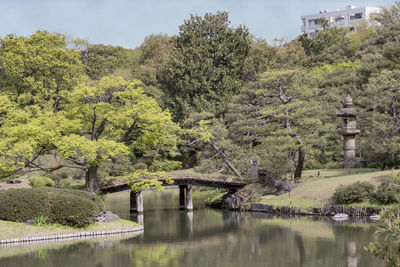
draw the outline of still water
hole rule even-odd
[[[145,214],[143,218],[129,217],[129,193],[123,192],[110,195],[107,199],[108,208],[125,219],[143,220],[145,229],[141,235],[132,237],[118,237],[85,241],[9,248],[0,246],[0,266],[75,266],[138,266],[142,267],[165,266],[205,267],[210,266],[248,267],[269,266],[273,267],[284,266],[335,266],[368,267],[385,265],[372,257],[363,248],[376,238],[375,233],[376,226],[368,219],[349,221],[345,223],[335,222],[331,218],[290,217],[274,216],[262,213],[241,213],[205,208],[203,204],[204,192],[194,192],[194,213],[189,213],[178,210],[178,190],[169,190],[161,193],[146,192],[144,196]]]

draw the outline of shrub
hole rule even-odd
[[[53,187],[55,186],[55,182],[50,178],[48,177],[40,176],[38,177],[33,177],[29,179],[30,185],[35,188],[42,187]]]
[[[209,190],[206,195],[206,205],[213,207],[221,207],[222,201],[222,199],[227,190]]]
[[[382,225],[378,231],[381,236],[378,242],[372,243],[366,249],[374,256],[384,260],[386,262],[386,266],[400,266],[400,206],[392,206],[382,211],[382,217],[381,221],[383,221]]]
[[[261,193],[262,196],[264,196],[276,194],[277,191],[276,188],[272,188],[267,186]]]
[[[332,197],[333,200],[335,204],[348,204],[362,202],[372,197],[375,189],[375,186],[370,183],[366,182],[357,182],[346,186],[340,185],[335,191]]]
[[[48,205],[48,195],[43,189],[45,188],[37,188],[35,189],[14,189],[0,192],[0,219],[9,221],[24,222],[27,220],[35,218],[42,214],[47,214],[49,206]]]
[[[56,191],[62,192],[66,194],[74,195],[77,197],[85,198],[95,203],[98,209],[97,212],[98,213],[103,210],[104,210],[104,203],[103,199],[99,196],[95,194],[90,193],[82,190],[66,189],[60,189]]]
[[[23,222],[29,219],[39,218],[41,216],[48,217],[50,222],[79,227],[84,226],[90,223],[90,218],[104,208],[104,204],[101,198],[84,191],[67,189],[41,188],[33,188],[31,189],[16,189],[0,192],[0,219],[10,221]]]
[[[71,181],[70,181],[66,179],[63,179],[59,181],[56,187],[59,188],[69,188],[71,185]]]
[[[82,227],[92,223],[92,217],[99,212],[98,208],[96,203],[86,198],[81,197],[71,194],[61,194],[52,200],[50,214],[49,216],[52,222],[76,227]]]
[[[134,164],[133,167],[135,170],[147,170],[147,168],[148,168],[146,164],[144,163],[139,162],[139,163]]]
[[[337,169],[339,164],[337,163],[339,162],[329,162],[325,164],[324,167],[324,168],[329,169]]]
[[[399,203],[399,195],[400,191],[397,185],[393,183],[387,182],[379,185],[376,192],[376,200],[381,204],[386,204]]]
[[[170,160],[155,160],[150,167],[150,170],[155,171],[165,171],[167,172],[179,169],[182,167],[182,163],[178,161]]]
[[[40,215],[34,219],[34,225],[38,226],[42,226],[50,224],[49,223],[49,219],[48,217],[43,215]]]

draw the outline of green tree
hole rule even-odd
[[[231,28],[227,12],[218,12],[214,14],[206,13],[204,17],[192,16],[179,27],[180,31],[175,40],[173,51],[167,63],[163,65],[157,76],[162,89],[169,98],[169,104],[175,118],[181,121],[188,117],[193,111],[197,112],[206,111],[214,113],[220,116],[226,112],[227,106],[233,94],[238,93],[243,83],[250,78],[248,73],[246,61],[250,50],[250,40],[248,36],[248,30],[242,26]]]
[[[298,37],[298,39],[301,43],[303,47],[308,58],[307,62],[305,64],[308,66],[316,66],[325,64],[329,64],[338,63],[349,60],[354,61],[356,57],[356,50],[352,44],[351,39],[349,34],[350,30],[346,28],[329,27],[322,30],[317,30],[314,36],[310,38],[305,34]]]
[[[29,170],[53,171],[65,167],[76,168],[84,170],[86,174],[86,187],[88,191],[98,192],[98,169],[102,164],[121,155],[140,156],[146,155],[156,161],[165,157],[174,155],[178,141],[178,135],[179,127],[171,121],[170,114],[161,110],[155,100],[145,95],[138,81],[124,81],[121,77],[107,76],[98,81],[88,81],[77,86],[68,96],[69,101],[66,105],[65,109],[54,114],[46,110],[40,111],[32,108],[18,109],[6,96],[2,96],[1,107],[4,122],[1,126],[0,158],[2,174],[5,176]],[[55,167],[42,167],[38,158],[43,154],[53,154],[57,157],[66,160]]]
[[[59,110],[65,101],[68,93],[79,81],[82,75],[82,65],[79,60],[79,54],[74,50],[67,48],[68,44],[64,35],[57,33],[51,33],[44,31],[38,31],[28,37],[23,37],[12,34],[8,35],[0,40],[0,92],[7,95],[11,100],[17,102],[20,106],[33,105],[38,105],[42,107],[51,102],[52,107],[55,111]]]
[[[158,103],[162,106],[166,106],[164,102],[168,102],[161,89],[156,76],[162,65],[166,63],[173,48],[173,37],[170,37],[164,34],[160,34],[158,35],[151,35],[146,37],[142,45],[137,49],[140,53],[138,64],[133,70],[133,77],[140,80],[146,85],[144,89],[146,93],[156,99]]]
[[[400,70],[383,70],[382,72],[372,75],[368,83],[364,86],[362,91],[357,91],[355,98],[359,107],[359,123],[364,141],[361,148],[362,148],[364,159],[373,162],[379,162],[382,168],[395,166],[400,164],[400,108]]]
[[[324,94],[319,92],[315,82],[315,78],[311,75],[306,75],[303,70],[288,70],[282,71],[278,70],[263,73],[257,81],[249,84],[235,100],[231,107],[231,111],[227,116],[227,122],[233,140],[256,158],[261,160],[262,165],[266,166],[270,172],[278,175],[287,172],[294,172],[294,178],[300,178],[307,158],[310,162],[318,161],[329,143],[330,136],[336,127],[330,118],[334,112],[334,108],[328,105],[324,100]]]
[[[136,49],[132,50],[123,48],[119,46],[115,46],[99,44],[91,44],[89,43],[80,51],[81,55],[81,60],[85,68],[85,72],[91,79],[98,80],[105,76],[113,74],[117,72],[119,74],[126,74],[130,78],[132,70],[137,64],[139,60],[140,55],[140,51]]]

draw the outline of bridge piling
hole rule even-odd
[[[130,192],[130,213],[136,212],[137,210],[136,200],[136,196],[135,192],[131,191]]]
[[[187,185],[186,190],[186,210],[190,212],[191,211],[193,211],[192,193],[192,185],[188,184],[190,185]]]
[[[182,185],[179,185],[179,208],[180,210],[184,210],[185,208],[185,190],[186,186]]]
[[[130,212],[135,212],[138,214],[143,214],[144,209],[143,208],[143,193],[141,192],[137,192],[131,191],[130,194]]]

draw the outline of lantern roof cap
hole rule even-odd
[[[345,98],[344,102],[344,106],[345,108],[349,108],[353,107],[353,102],[351,96],[348,94]]]

